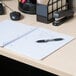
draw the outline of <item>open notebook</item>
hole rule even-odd
[[[19,37],[26,35],[26,34],[31,32],[37,28],[35,27],[33,27],[21,24],[21,23],[10,21],[12,20],[6,20],[2,22],[0,22],[0,46],[3,46],[9,43],[14,40],[15,40]]]
[[[52,31],[47,29],[35,27],[30,26],[15,22],[7,20],[1,23],[0,24],[0,30],[2,25],[3,26],[6,25],[5,27],[6,27],[5,31],[9,30],[7,31],[11,33],[9,34],[5,32],[2,34],[0,32],[0,38],[2,35],[2,37],[6,37],[2,39],[1,37],[0,39],[0,46],[3,40],[4,42],[5,40],[6,45],[4,45],[4,48],[6,48],[10,50],[9,52],[11,51],[16,53],[17,54],[18,54],[30,57],[31,58],[37,59],[39,60],[44,58],[50,54],[54,53],[56,51],[60,48],[68,43],[72,40],[74,39],[74,38],[68,35],[67,35],[60,33]],[[36,42],[39,40],[55,39],[57,38],[61,38],[64,40],[58,41],[52,41],[40,43]],[[13,31],[17,33],[16,34],[14,33],[16,35],[12,36],[10,35]],[[11,29],[11,27],[13,28],[12,31],[8,28],[10,27]],[[17,31],[14,31],[14,27],[16,30]],[[10,24],[11,22],[11,25],[9,25]],[[7,23],[8,25],[7,27]]]

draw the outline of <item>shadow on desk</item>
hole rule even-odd
[[[59,76],[54,74],[53,74],[39,69],[26,64],[13,60],[9,58],[5,57],[1,55],[0,56],[0,75],[2,72],[2,76],[6,76],[4,75],[9,76]]]

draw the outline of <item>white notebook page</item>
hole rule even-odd
[[[35,29],[37,28],[35,27],[27,26],[27,25],[20,23],[9,20],[4,20],[6,21],[0,22],[0,46],[2,46],[6,45],[6,44],[11,42],[11,41],[15,40],[19,37],[23,36],[28,33],[34,30]]]

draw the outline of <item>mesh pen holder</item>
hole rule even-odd
[[[50,23],[54,21],[53,14],[54,12],[58,11],[69,10],[69,9],[73,10],[73,1],[71,0],[49,0],[45,6],[45,4],[41,4],[37,3],[36,16],[37,14],[37,21],[45,23]]]
[[[18,7],[19,9],[19,10],[25,13],[32,14],[36,14],[36,0],[24,0],[27,2],[20,2],[23,0],[19,0],[18,4],[19,3]]]

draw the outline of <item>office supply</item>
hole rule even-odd
[[[16,11],[14,11],[10,13],[10,19],[11,19],[15,21],[22,19],[21,18],[21,13]]]
[[[36,13],[37,13],[37,21],[39,21],[39,22],[43,22],[43,23],[50,23],[54,21],[53,14],[55,12],[65,11],[66,9],[69,12],[69,10],[72,10],[73,11],[73,0],[47,0],[47,2],[44,3],[40,2],[40,0],[38,1],[38,3],[37,3],[37,10]],[[74,14],[73,12],[72,15],[70,18],[72,18]],[[43,1],[43,0],[42,0]],[[45,4],[46,3],[46,4]],[[69,18],[68,19],[69,19]]]
[[[19,0],[20,2],[25,3],[28,1],[26,0]]]
[[[5,12],[4,7],[2,3],[0,3],[0,15],[3,15]]]
[[[40,43],[44,43],[52,41],[60,41],[64,39],[62,38],[57,38],[53,39],[49,39],[37,40],[36,42]]]
[[[66,35],[65,35],[61,33],[56,32],[42,28],[36,28],[36,29],[29,33],[20,38],[16,39],[16,40],[11,42],[11,43],[5,45],[4,48],[7,49],[8,49],[12,52],[14,52],[20,55],[26,56],[34,59],[38,59],[38,60],[42,59],[55,52],[56,50],[57,52],[57,48],[58,49],[70,42],[70,41],[74,39],[73,37]],[[61,38],[63,39],[58,39],[62,41],[54,41],[46,43],[45,43],[41,44],[43,43],[38,43],[35,41],[40,40],[46,39],[44,40],[51,39],[58,40],[56,38]]]
[[[63,23],[72,18],[74,13],[74,11],[72,10],[63,10],[61,11],[57,11],[53,13],[53,17],[54,19],[53,24],[54,26],[58,26]]]
[[[10,20],[6,20],[2,22],[0,22],[0,46],[3,46],[19,38],[20,37],[21,37],[28,33],[32,32],[35,28],[36,27],[31,27],[30,25],[30,27],[26,25],[19,23],[14,22]]]
[[[18,0],[19,5],[18,6],[19,10],[25,13],[32,14],[36,14],[36,0]]]

